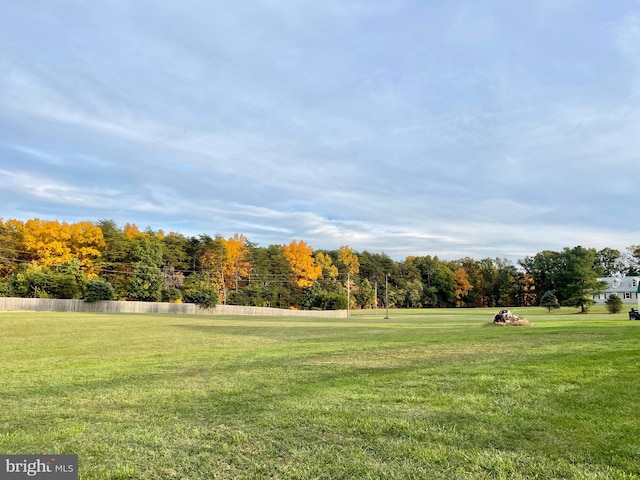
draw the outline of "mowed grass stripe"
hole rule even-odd
[[[318,319],[87,314],[28,312],[0,314],[1,353],[0,394],[0,451],[8,453],[77,453],[80,458],[81,479],[332,478],[640,478],[640,422],[636,421],[640,323],[626,320],[626,314],[610,315],[598,309],[586,316],[564,309],[549,314],[541,308],[517,310],[535,323],[533,327],[487,327],[494,309],[392,311],[391,320],[384,319],[384,312],[357,312],[349,319]]]

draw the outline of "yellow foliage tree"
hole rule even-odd
[[[357,255],[353,251],[350,247],[346,246],[341,246],[338,253],[338,260],[342,263],[347,267],[348,271],[351,275],[357,275],[359,272],[359,260]]]
[[[238,290],[240,281],[248,277],[250,270],[250,263],[247,259],[249,250],[247,244],[246,236],[236,233],[235,235],[224,242],[226,254],[224,260],[224,277],[229,288],[235,288],[236,292]]]
[[[358,257],[349,246],[341,246],[338,252],[338,260],[347,268],[347,279],[345,283],[347,289],[350,305],[354,300],[351,296],[351,292],[356,292],[358,290],[354,281],[351,277],[359,273],[359,261]]]
[[[23,249],[33,255],[33,264],[39,266],[43,266],[47,267],[55,265],[64,264],[70,262],[73,257],[70,244],[71,236],[69,225],[64,222],[52,221],[35,218],[29,220],[24,224],[23,231]]]
[[[312,286],[314,282],[322,273],[322,267],[316,264],[312,255],[313,249],[303,241],[297,242],[294,240],[288,245],[283,246],[283,250],[286,257],[290,264],[295,276],[296,283],[299,287],[304,288]]]
[[[323,252],[318,252],[315,256],[315,261],[318,266],[322,269],[322,277],[326,279],[336,279],[339,273],[337,266],[334,265],[331,257]]]
[[[81,222],[69,225],[70,235],[70,248],[71,252],[79,261],[80,266],[82,267],[90,278],[96,277],[97,273],[94,268],[93,260],[100,256],[102,251],[106,248],[102,230],[97,226],[89,222]]]
[[[140,231],[136,224],[135,223],[131,224],[130,223],[126,223],[123,229],[123,234],[125,238],[129,239],[147,236],[149,236],[145,233]]]
[[[37,218],[29,220],[21,226],[22,249],[30,255],[33,265],[41,267],[48,267],[68,263],[77,258],[79,264],[90,277],[97,276],[93,269],[93,260],[98,257],[106,246],[101,229],[89,222],[80,222],[72,225],[54,220],[43,220]]]

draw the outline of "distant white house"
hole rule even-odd
[[[616,294],[626,304],[633,304],[638,303],[638,287],[640,284],[640,277],[611,277],[599,278],[598,280],[606,281],[608,285],[603,293],[593,296],[593,299],[599,304],[604,304],[611,294]]]

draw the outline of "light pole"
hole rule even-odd
[[[385,273],[385,296],[386,310],[386,314],[385,319],[389,319],[389,306],[388,287],[388,281],[389,273]]]

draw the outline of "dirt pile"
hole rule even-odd
[[[508,310],[502,310],[497,314],[495,316],[493,322],[494,325],[499,326],[529,326],[534,325],[526,319],[515,314]]]

